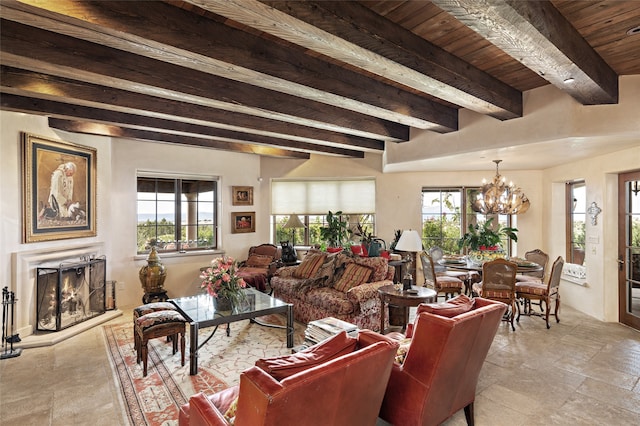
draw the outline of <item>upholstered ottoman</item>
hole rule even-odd
[[[180,338],[181,365],[185,366],[185,341],[186,321],[182,315],[174,310],[160,310],[150,312],[135,319],[134,324],[135,341],[137,346],[137,362],[143,361],[143,376],[147,376],[148,354],[148,340],[159,337],[171,337],[173,348],[173,354],[177,353],[178,339],[179,334]]]

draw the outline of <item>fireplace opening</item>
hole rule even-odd
[[[106,260],[103,256],[99,258],[93,258],[76,263],[62,263],[56,267],[37,267],[37,299],[36,308],[37,322],[36,331],[58,331],[105,313],[109,309],[115,309],[115,288],[112,282],[106,282]]]

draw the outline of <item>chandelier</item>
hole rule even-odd
[[[530,203],[528,199],[521,189],[522,188],[516,187],[511,181],[507,186],[505,178],[501,176],[498,169],[499,163],[503,160],[493,160],[496,165],[496,174],[491,183],[487,183],[483,178],[483,185],[475,200],[473,200],[471,206],[474,211],[484,214],[520,214],[525,212],[529,209]]]

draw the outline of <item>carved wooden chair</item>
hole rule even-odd
[[[542,270],[538,271],[517,274],[516,277],[517,282],[526,281],[534,281],[543,282],[544,280],[549,260],[549,255],[538,248],[525,253],[525,259],[531,262],[533,262],[542,266]]]
[[[424,252],[423,251],[420,255],[423,268],[423,272],[425,280],[425,286],[432,288],[439,294],[443,293],[445,298],[453,297],[454,293],[462,294],[464,285],[463,281],[458,278],[444,274],[437,274],[435,270],[435,265],[430,255]]]
[[[505,318],[506,321],[510,322],[512,330],[515,331],[514,321],[516,309],[520,309],[516,301],[516,280],[517,264],[503,259],[495,259],[495,260],[483,263],[483,269],[482,282],[473,285],[473,289],[476,294],[484,298],[500,301],[508,305],[509,309]]]
[[[540,282],[530,281],[521,282],[516,284],[516,296],[524,300],[524,311],[526,315],[542,315],[540,314],[534,314],[531,310],[531,300],[537,300],[545,303],[544,312],[547,329],[550,329],[549,318],[551,307],[551,302],[555,299],[555,306],[553,315],[555,316],[557,322],[559,323],[558,312],[560,304],[559,284],[564,264],[564,260],[560,255],[553,264],[549,278],[546,284]],[[517,321],[519,321],[520,313],[519,311]]]

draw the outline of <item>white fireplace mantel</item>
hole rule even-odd
[[[78,262],[83,258],[96,257],[102,255],[104,250],[104,243],[100,242],[70,245],[59,248],[50,248],[22,251],[12,253],[12,286],[10,290],[14,291],[16,299],[15,312],[15,330],[22,338],[34,333],[36,319],[36,299],[37,295],[36,284],[36,268],[44,266],[69,262]]]

